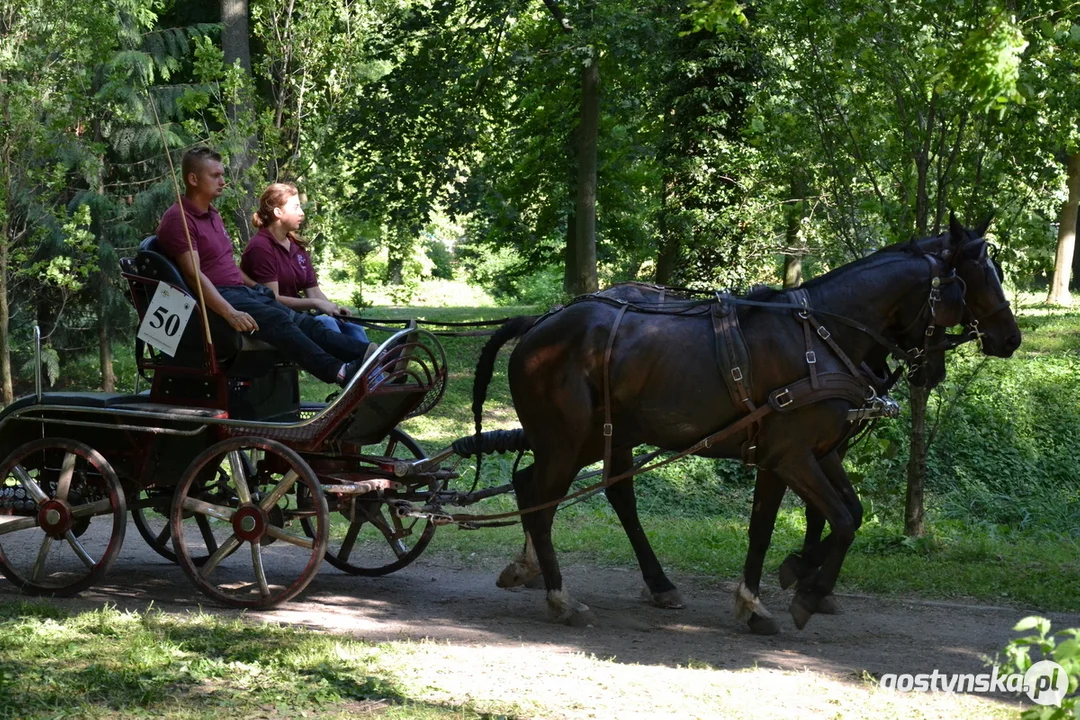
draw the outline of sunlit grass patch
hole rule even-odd
[[[46,605],[21,602],[0,605],[0,718],[139,716],[190,718],[234,718],[272,715],[282,717],[345,717],[369,715],[390,718],[476,718],[485,716],[466,707],[434,705],[414,699],[397,680],[386,647],[267,624],[252,624],[241,619],[225,620],[209,614],[169,615],[150,610],[141,613],[121,612],[109,607],[77,614],[64,613]]]

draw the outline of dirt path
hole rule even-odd
[[[349,577],[325,565],[301,598],[273,611],[248,613],[249,617],[343,634],[370,641],[425,641],[403,644],[402,679],[428,683],[432,697],[457,702],[515,702],[525,715],[561,717],[658,717],[673,712],[683,717],[732,717],[760,715],[762,706],[785,715],[863,717],[865,705],[843,710],[850,698],[871,695],[886,714],[926,717],[997,714],[1016,701],[963,696],[896,694],[875,688],[865,677],[890,673],[984,673],[984,657],[1000,650],[1012,635],[1011,626],[1030,611],[981,605],[899,600],[839,594],[845,613],[838,616],[815,616],[804,632],[796,631],[785,609],[791,594],[768,586],[762,598],[781,620],[783,633],[769,638],[751,635],[732,615],[733,582],[697,577],[676,578],[688,607],[681,610],[661,610],[640,599],[641,581],[636,569],[603,569],[570,564],[563,570],[569,590],[595,611],[599,625],[583,629],[554,625],[545,621],[542,591],[499,589],[494,584],[496,561],[449,561],[430,554],[396,575],[374,579]],[[200,607],[228,615],[196,591],[179,568],[151,553],[133,529],[107,582],[80,597],[55,601],[75,611],[114,602],[121,609],[143,610],[151,605],[165,612],[183,612]],[[1055,627],[1080,627],[1080,615],[1049,613]],[[17,596],[9,584],[0,579],[0,599]]]

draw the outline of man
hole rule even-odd
[[[201,279],[203,298],[208,309],[222,317],[235,330],[248,333],[274,346],[287,358],[324,382],[345,385],[376,346],[340,333],[331,332],[308,314],[295,312],[279,303],[271,290],[261,285],[248,286],[234,259],[232,243],[212,202],[220,196],[225,186],[224,171],[220,155],[206,147],[196,147],[185,153],[181,162],[186,195],[165,212],[157,231],[157,242],[162,251],[176,262],[189,286],[194,290]],[[191,241],[189,246],[181,214],[182,207]]]

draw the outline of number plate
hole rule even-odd
[[[157,289],[152,299],[137,333],[137,337],[170,356],[175,356],[176,349],[190,318],[195,302],[189,295],[163,282],[159,282]]]

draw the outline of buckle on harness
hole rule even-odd
[[[778,408],[783,408],[791,404],[794,400],[789,388],[785,388],[784,390],[776,395],[774,399]],[[786,401],[782,399],[786,397]]]
[[[813,351],[807,351],[805,354],[807,364],[811,365],[816,364],[817,360],[816,359],[816,353]]]
[[[817,334],[824,340],[827,340],[832,336],[825,326],[819,326],[817,330]]]
[[[734,381],[738,382],[743,380],[743,374],[740,367],[737,366],[731,369],[731,375]]]
[[[605,423],[603,427],[603,435],[606,437],[611,437],[613,434],[613,425],[610,423]]]

